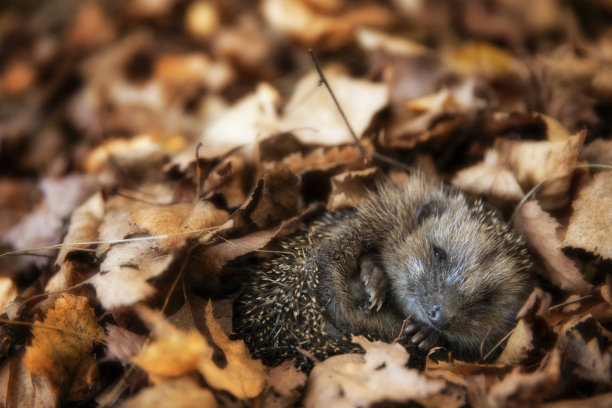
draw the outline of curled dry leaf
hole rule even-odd
[[[202,264],[202,268],[207,272],[219,274],[224,266],[229,262],[241,256],[263,248],[274,238],[276,237],[279,231],[284,227],[281,223],[279,226],[264,230],[257,231],[242,237],[231,239],[216,245],[211,246],[205,249],[199,254],[198,259]]]
[[[498,151],[494,149],[488,149],[482,162],[458,171],[452,181],[453,185],[465,191],[476,194],[490,196],[504,200],[513,201],[519,201],[524,195],[523,191],[512,173],[501,159]]]
[[[561,242],[557,235],[558,222],[547,213],[534,201],[529,201],[522,207],[515,220],[515,229],[524,236],[528,244],[543,261],[544,268],[538,270],[543,276],[562,289],[580,293],[587,293],[591,291],[591,285],[586,282],[572,260],[565,256],[561,250]]]
[[[407,148],[412,148],[419,144],[431,139],[446,136],[461,126],[468,115],[474,114],[487,107],[488,102],[476,92],[476,81],[472,79],[467,79],[454,86],[442,89],[432,94],[428,94],[415,99],[410,99],[402,103],[400,117],[392,124],[391,128],[383,141],[388,147]]]
[[[532,405],[543,402],[547,396],[551,395],[558,386],[561,378],[561,352],[557,349],[555,349],[547,355],[540,365],[537,370],[528,373],[524,372],[518,367],[500,381],[492,386],[488,392],[487,401],[490,406],[520,407]]]
[[[578,198],[572,204],[574,211],[570,219],[563,245],[575,248],[580,248],[593,253],[607,259],[612,259],[612,174],[609,170],[595,175],[591,183],[580,191]]]
[[[82,277],[74,261],[72,261],[71,254],[77,253],[82,250],[83,246],[81,245],[77,248],[70,246],[71,243],[85,243],[98,241],[98,230],[102,222],[105,210],[102,195],[97,192],[78,208],[73,213],[71,217],[68,232],[64,239],[64,245],[60,250],[56,260],[56,264],[59,268],[55,274],[49,281],[45,289],[50,292],[62,290],[67,288],[79,282]]]
[[[46,376],[53,384],[60,398],[69,398],[77,401],[82,399],[88,387],[87,380],[87,374],[93,362],[90,355],[95,342],[100,340],[105,333],[98,323],[93,308],[89,306],[87,298],[65,294],[56,300],[54,307],[48,311],[43,321],[38,323],[42,327],[34,327],[32,345],[27,347],[24,359],[24,363],[29,373]]]
[[[384,401],[425,403],[426,399],[444,391],[445,381],[431,379],[414,369],[410,369],[405,366],[409,356],[405,349],[400,344],[388,344],[380,342],[370,342],[361,337],[357,337],[352,339],[366,350],[366,355],[347,354],[330,357],[324,361],[316,364],[311,374],[305,402],[306,407],[332,406],[337,407],[358,407]]]
[[[354,142],[353,138],[327,89],[323,85],[319,85],[319,78],[317,73],[313,71],[298,81],[294,92],[286,106],[279,125],[280,130],[293,133],[304,144],[334,145]],[[325,76],[357,137],[361,137],[372,119],[373,115],[381,109],[388,103],[389,95],[388,85],[352,78],[337,67],[329,67],[324,70]]]
[[[569,369],[572,377],[577,377],[590,382],[604,389],[608,387],[612,381],[612,352],[610,348],[611,334],[597,323],[593,317],[588,316],[575,316],[562,326],[557,346],[564,352],[564,363],[568,369],[565,375],[570,375]]]
[[[505,348],[496,361],[500,364],[518,364],[525,361],[533,352],[538,345],[539,340],[550,330],[550,317],[549,310],[551,298],[549,294],[543,292],[537,287],[532,293],[517,315],[519,321],[509,338]]]
[[[219,406],[214,395],[210,390],[200,387],[194,379],[187,377],[183,377],[165,381],[144,389],[135,396],[127,400],[122,406],[126,408],[148,408],[153,406],[163,408],[187,408],[198,407],[215,408]]]
[[[557,209],[567,204],[569,197],[569,190],[574,170],[569,168],[577,164],[578,156],[587,133],[583,131],[575,135],[571,136],[565,141],[554,141],[546,142],[501,140],[498,146],[499,151],[507,158],[508,164],[516,179],[526,192],[540,182],[546,180],[536,194],[541,207],[546,210]]]
[[[280,161],[270,161],[264,162],[263,167],[264,171],[273,171],[279,168],[286,168],[298,175],[302,175],[309,172],[318,171],[327,171],[337,167],[361,167],[363,164],[363,158],[359,148],[353,144],[340,147],[336,146],[328,148],[320,147],[306,154],[299,152],[293,153],[288,155]],[[365,145],[368,150],[370,145]]]

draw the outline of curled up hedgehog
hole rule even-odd
[[[283,249],[279,254],[258,263],[234,306],[234,333],[245,341],[254,356],[273,366],[289,358],[300,368],[307,370],[313,365],[308,355],[323,359],[335,354],[360,351],[360,347],[350,342],[350,335],[360,335],[389,342],[399,338],[425,351],[434,346],[445,346],[458,358],[472,360],[479,357],[481,350],[489,350],[513,327],[515,315],[530,292],[529,257],[522,242],[499,216],[480,202],[472,203],[460,192],[444,185],[429,181],[420,175],[415,175],[403,186],[383,185],[352,209],[326,213],[292,236],[279,242]]]

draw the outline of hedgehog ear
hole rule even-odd
[[[440,204],[441,203],[431,200],[420,205],[417,209],[415,217],[414,226],[415,228],[427,219],[433,216],[438,216],[442,211]]]

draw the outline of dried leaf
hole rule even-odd
[[[1,376],[5,381],[1,382],[2,391],[0,397],[7,408],[31,407],[52,408],[59,406],[59,400],[56,389],[52,381],[49,377],[40,375],[32,375],[26,368],[23,360],[24,350],[12,356],[3,366]]]
[[[507,375],[499,382],[491,387],[488,393],[488,403],[493,406],[519,407],[536,403],[543,402],[546,397],[552,393],[559,384],[561,376],[561,353],[555,348],[543,361],[536,371],[528,373],[521,372],[520,368],[517,368]]]
[[[153,406],[163,408],[187,408],[198,407],[215,408],[219,406],[214,395],[210,390],[200,387],[195,380],[187,377],[174,379],[165,381],[144,389],[135,396],[127,400],[122,406],[129,408],[147,408]]]
[[[115,325],[110,324],[106,326],[107,335],[105,335],[104,341],[108,348],[107,357],[113,359],[117,359],[123,363],[127,363],[131,361],[134,356],[140,351],[145,341],[145,338],[127,330]]]
[[[558,346],[564,352],[564,363],[567,367],[571,367],[571,375],[607,388],[612,381],[612,354],[608,347],[603,346],[605,336],[601,334],[604,330],[591,316],[576,316],[564,325],[559,336]],[[608,332],[608,339],[610,339],[610,333]]]
[[[569,137],[567,141],[536,142],[528,141],[512,141],[502,140],[498,147],[503,156],[508,158],[508,164],[520,185],[527,191],[540,182],[546,180],[538,191],[536,196],[542,208],[546,210],[557,209],[567,204],[569,197],[569,190],[574,170],[569,168],[577,164],[577,159],[586,135],[584,131]]]
[[[24,359],[24,364],[30,373],[44,376],[51,380],[61,398],[66,398],[77,401],[83,398],[88,387],[86,380],[88,371],[93,363],[90,354],[93,348],[94,342],[101,340],[104,333],[103,329],[99,326],[93,309],[89,306],[87,298],[65,294],[56,300],[54,308],[48,311],[42,323],[45,327],[36,327],[32,330],[33,334],[32,345],[27,347]]]
[[[318,83],[319,78],[316,72],[311,72],[298,81],[295,91],[286,106],[279,125],[280,130],[293,133],[304,144],[334,145],[355,142],[344,122],[327,89]],[[352,78],[336,67],[331,67],[324,70],[326,78],[357,137],[361,137],[372,119],[373,115],[387,104],[389,96],[388,85]]]
[[[222,155],[237,148],[242,148],[242,152],[246,158],[252,159],[255,145],[259,140],[277,132],[278,120],[275,106],[279,98],[278,92],[268,84],[263,83],[258,86],[255,92],[243,98],[216,120],[205,126],[200,139],[204,147],[201,152],[201,157],[210,158]]]
[[[256,397],[263,391],[267,378],[264,366],[260,360],[253,360],[243,340],[230,341],[213,316],[212,305],[210,302],[206,310],[206,321],[213,341],[224,352],[226,364],[221,368],[213,357],[214,350],[211,346],[207,348],[198,365],[198,369],[212,387],[228,391],[238,398],[243,399]]]
[[[378,168],[369,168],[364,170],[354,171],[337,174],[331,178],[332,189],[328,200],[327,209],[332,211],[347,207],[353,206],[361,199],[366,196],[367,192],[366,186],[372,187],[375,186],[376,180],[381,180],[382,176]]]
[[[607,259],[612,259],[612,174],[607,171],[595,175],[591,183],[580,191],[578,198],[572,204],[574,211],[570,219],[563,245],[576,248],[580,248],[593,253]]]
[[[358,407],[384,401],[403,402],[413,401],[417,402],[424,401],[442,391],[445,386],[444,381],[431,379],[415,370],[404,367],[409,358],[406,351],[400,344],[387,344],[379,341],[371,343],[362,337],[352,339],[366,350],[366,355],[346,354],[331,357],[324,361],[316,364],[310,376],[309,387],[306,396],[305,407],[333,406],[338,407]]]
[[[515,229],[524,236],[528,243],[536,252],[543,261],[545,268],[539,271],[546,278],[562,289],[580,293],[587,293],[591,291],[591,285],[584,281],[583,276],[570,259],[565,256],[561,250],[561,244],[556,231],[559,226],[558,222],[547,213],[534,201],[529,201],[522,207],[515,220]]]
[[[63,290],[81,281],[82,277],[77,267],[76,262],[72,261],[70,255],[80,250],[70,246],[71,243],[86,243],[98,241],[98,230],[104,216],[104,202],[101,194],[97,193],[91,197],[72,213],[68,232],[64,239],[64,246],[60,249],[56,261],[56,265],[60,268],[47,284],[46,290],[50,292]],[[78,248],[84,248],[81,244]]]
[[[6,309],[10,302],[14,300],[18,293],[17,288],[15,284],[11,278],[0,277],[0,314],[4,314]]]
[[[461,170],[456,174],[452,181],[453,185],[465,191],[476,194],[492,196],[503,200],[514,201],[520,200],[524,195],[523,191],[511,172],[505,165],[504,161],[500,159],[499,152],[494,149],[489,149],[486,153],[483,162]]]

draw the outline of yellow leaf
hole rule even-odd
[[[29,373],[46,376],[58,390],[60,396],[72,400],[79,400],[87,389],[86,375],[93,361],[90,355],[95,341],[100,340],[104,332],[97,322],[94,311],[89,305],[86,297],[76,296],[67,294],[56,300],[54,308],[48,311],[42,324],[50,328],[37,327],[33,328],[33,336],[32,345],[27,347],[24,359],[24,363]]]
[[[210,301],[206,309],[206,321],[213,340],[217,346],[221,348],[225,355],[227,364],[223,367],[219,367],[213,359],[214,348],[208,347],[198,367],[208,383],[214,388],[226,390],[238,398],[243,399],[256,397],[262,392],[266,379],[265,369],[261,361],[252,359],[243,341],[230,341],[214,318]]]
[[[169,326],[169,330],[159,339],[145,347],[138,355],[134,357],[133,362],[138,365],[150,374],[154,382],[167,377],[176,377],[186,373],[194,369],[202,354],[207,346],[202,337],[197,331],[191,331],[186,333]]]

